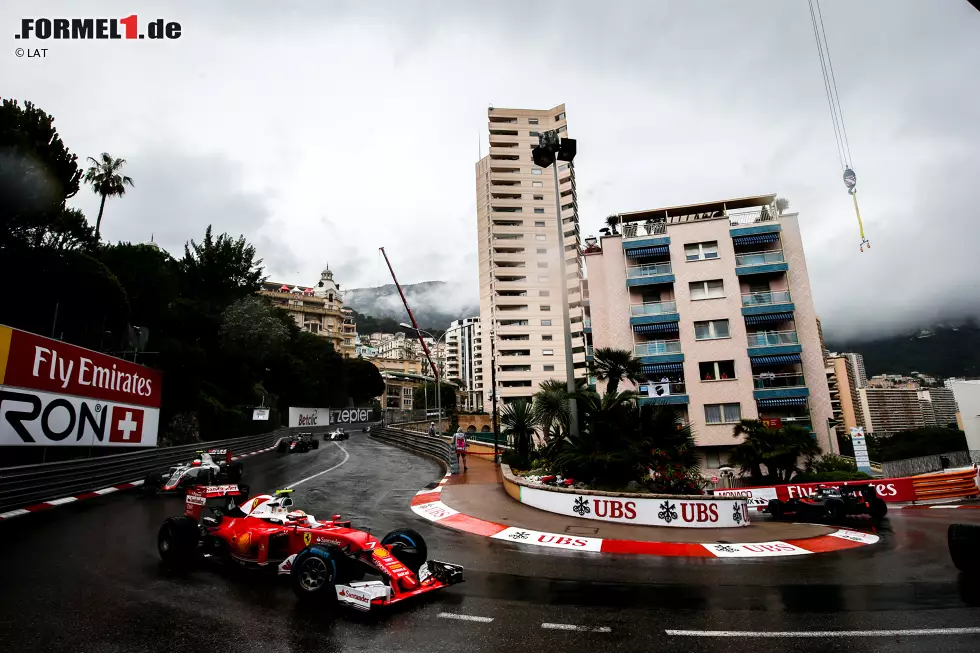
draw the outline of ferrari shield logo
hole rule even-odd
[[[375,549],[373,553],[376,557],[383,558],[387,557],[389,555],[387,550],[383,548],[380,547]]]
[[[312,533],[310,532],[305,532],[303,535],[303,540],[305,545],[309,546],[311,544],[312,538]]]

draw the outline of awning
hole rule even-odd
[[[636,258],[650,256],[660,256],[669,254],[669,247],[665,244],[656,246],[632,249],[627,249],[626,254],[627,258]]]
[[[757,400],[757,406],[760,408],[789,406],[805,406],[807,403],[807,398],[803,397],[791,397],[789,398],[779,398],[761,399]]]
[[[664,363],[645,365],[642,366],[642,372],[645,374],[657,374],[675,372],[683,372],[683,363]]]
[[[678,332],[678,322],[666,322],[664,323],[660,323],[640,325],[633,325],[634,332],[644,334],[649,333]]]
[[[794,319],[793,313],[784,312],[782,313],[774,313],[755,315],[751,315],[745,316],[745,323],[748,325],[755,325],[772,323]]]
[[[741,236],[733,236],[733,244],[737,246],[742,245],[751,245],[771,243],[778,241],[778,233],[764,233],[766,234],[761,234]]]
[[[751,365],[754,366],[770,366],[797,363],[801,363],[801,359],[800,354],[786,354],[784,355],[776,355],[766,356],[750,357]]]

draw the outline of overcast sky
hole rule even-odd
[[[570,135],[578,139],[577,175],[583,234],[595,233],[609,213],[772,192],[788,197],[800,214],[816,306],[829,335],[846,336],[905,328],[967,313],[980,314],[980,234],[980,14],[965,0],[823,0],[822,4],[871,250],[860,255],[856,219],[842,181],[806,0],[564,1],[549,3],[387,2],[154,2],[139,18],[180,21],[184,32],[177,41],[15,41],[22,17],[125,17],[134,11],[132,2],[67,3],[9,0],[0,7],[9,53],[0,57],[3,96],[32,101],[55,116],[63,140],[82,159],[105,151],[125,159],[137,186],[107,204],[102,231],[108,240],[156,241],[176,254],[188,238],[199,239],[207,224],[254,240],[273,280],[311,284],[328,261],[343,288],[388,283],[377,247],[385,245],[401,281],[460,280],[477,296],[474,164],[487,147],[486,106],[548,108],[566,102]],[[94,221],[99,198],[84,189],[74,202]],[[17,59],[15,47],[47,46],[46,58]]]

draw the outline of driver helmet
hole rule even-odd
[[[287,513],[287,520],[301,520],[306,518],[306,513],[302,510],[294,510]]]

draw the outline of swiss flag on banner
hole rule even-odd
[[[115,405],[112,410],[109,442],[124,443],[140,443],[143,432],[144,411],[140,409]]]

